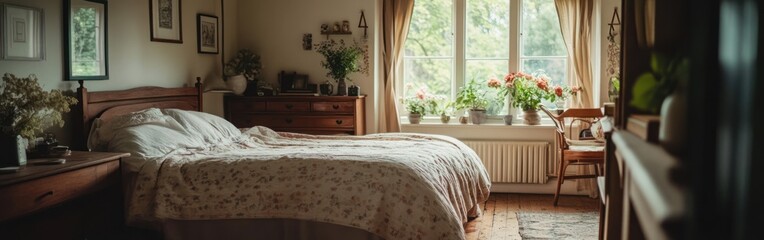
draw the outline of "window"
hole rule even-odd
[[[552,78],[554,84],[565,84],[568,76],[567,53],[560,31],[554,0],[416,0],[405,48],[403,81],[400,85],[399,96],[408,97],[413,96],[418,89],[425,88],[430,94],[441,95],[451,100],[455,99],[457,91],[469,81],[473,80],[481,84],[488,91],[487,95],[492,98],[497,95],[484,84],[490,78],[503,79],[505,74],[519,70],[530,73],[542,71]],[[489,115],[506,114],[508,108],[499,100],[487,108]]]

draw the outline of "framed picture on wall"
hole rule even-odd
[[[149,0],[150,12],[149,14],[150,18],[150,35],[151,41],[178,43],[182,43],[181,0]]]
[[[197,14],[197,38],[198,52],[208,54],[216,54],[219,52],[218,47],[218,17],[204,14]]]
[[[2,42],[2,59],[7,60],[42,60],[44,51],[43,44],[43,15],[41,9],[7,4],[1,4],[0,9],[3,17],[0,20],[3,24],[0,27],[2,31],[0,42]]]

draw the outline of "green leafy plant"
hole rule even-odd
[[[77,99],[73,97],[63,95],[62,91],[54,89],[49,92],[44,91],[39,84],[35,74],[25,78],[17,78],[14,74],[5,73],[3,76],[2,92],[0,92],[0,123],[2,134],[11,135],[20,135],[27,139],[33,139],[37,133],[41,133],[45,129],[54,125],[63,126],[64,122],[62,118],[62,113],[70,112],[70,106],[77,103]]]
[[[481,110],[485,110],[489,103],[489,100],[486,96],[486,91],[479,88],[479,84],[473,79],[468,82],[468,84],[461,88],[459,92],[457,93],[457,97],[455,102],[456,108],[460,109]]]
[[[686,58],[676,57],[671,58],[663,54],[654,52],[651,56],[650,61],[650,70],[640,75],[637,79],[632,90],[633,97],[630,104],[637,109],[654,113],[659,113],[661,105],[664,99],[673,92],[679,82],[687,78],[689,61]]]
[[[338,81],[341,80],[346,80],[349,74],[355,72],[368,73],[368,53],[366,47],[362,47],[355,43],[351,45],[346,45],[344,40],[336,41],[332,40],[329,40],[318,43],[316,51],[324,56],[324,60],[320,63],[323,67],[329,70],[326,76]]]
[[[453,101],[447,100],[445,96],[433,96],[429,102],[429,111],[431,114],[438,115],[449,115],[453,114],[455,102]]]
[[[250,81],[258,79],[261,73],[262,67],[260,60],[260,56],[247,49],[242,49],[237,52],[236,56],[226,63],[224,68],[224,72],[226,76],[244,75],[245,78]]]

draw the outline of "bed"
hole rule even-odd
[[[202,112],[201,83],[195,87],[179,88],[141,88],[121,91],[89,92],[82,85],[78,90],[80,104],[77,111],[80,139],[89,139],[79,144],[95,150],[129,152],[134,156],[122,162],[126,210],[126,223],[130,226],[157,230],[167,239],[320,239],[465,239],[464,224],[481,213],[480,206],[489,196],[490,179],[475,152],[459,141],[446,136],[398,133],[357,136],[323,136],[278,132],[257,125],[247,129],[238,129],[223,119]]]

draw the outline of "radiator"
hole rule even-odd
[[[474,150],[481,159],[487,170],[492,182],[505,183],[546,183],[548,178],[549,165],[550,155],[548,142],[531,142],[509,141],[475,141],[467,140],[463,142]]]

